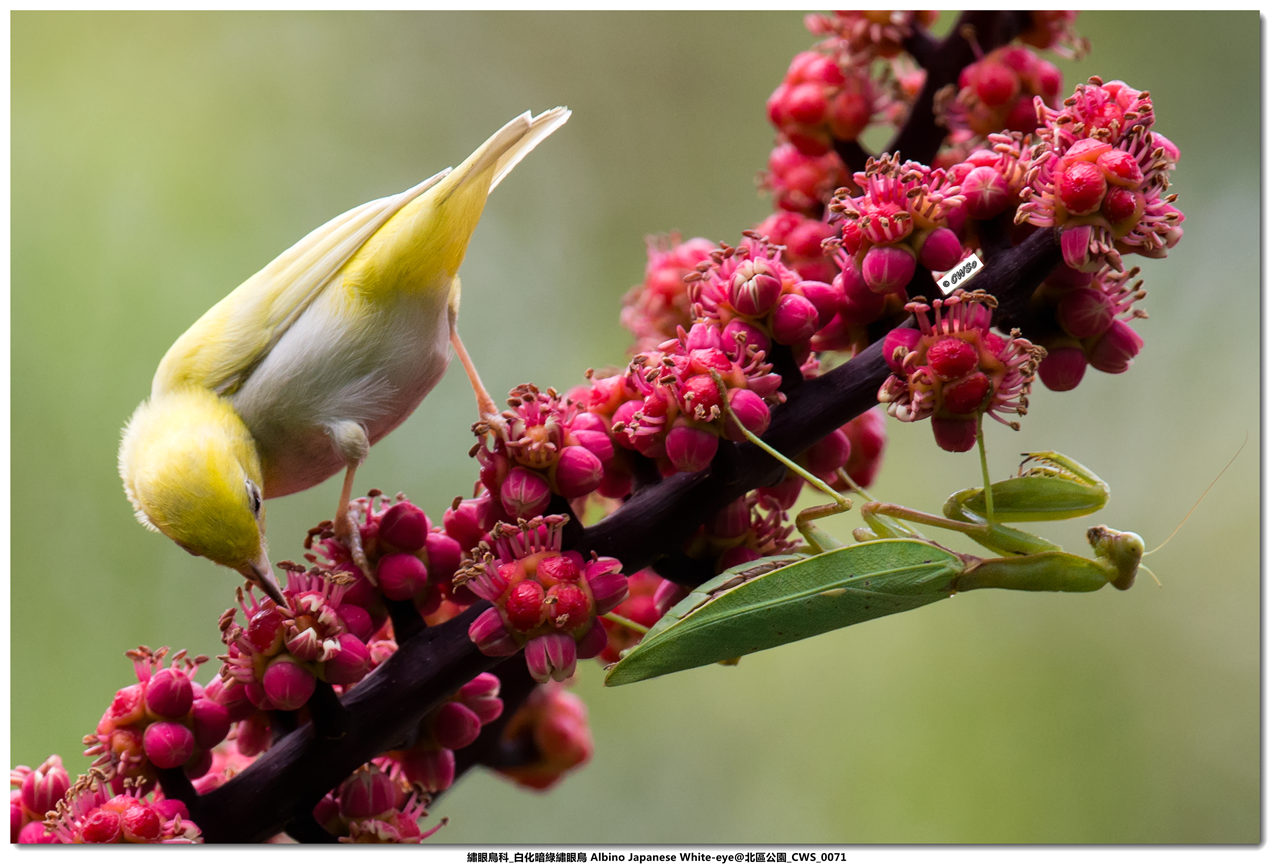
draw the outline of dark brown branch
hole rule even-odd
[[[723,448],[710,468],[698,474],[678,474],[633,496],[623,507],[586,530],[578,549],[585,554],[592,550],[620,559],[629,573],[669,557],[686,561],[679,553],[681,545],[720,508],[753,489],[781,481],[786,471],[767,453],[748,443]],[[820,378],[801,382],[787,392],[787,401],[775,409],[764,440],[787,456],[796,456],[835,429],[877,404],[876,395],[889,370],[881,354],[883,339]],[[1001,301],[1000,318],[1016,320],[1032,290],[1062,261],[1057,238],[1051,229],[1042,229],[991,262],[965,284],[965,290],[984,290]],[[658,567],[666,578],[696,586],[680,577],[680,567]],[[705,569],[683,565],[695,580]]]
[[[451,621],[423,630],[400,644],[399,650],[341,699],[349,731],[340,738],[322,738],[309,723],[289,733],[241,774],[204,796],[197,796],[182,772],[166,772],[160,779],[167,795],[185,802],[208,843],[262,841],[293,825],[306,840],[313,831],[307,818],[317,802],[361,764],[411,738],[421,718],[481,672],[494,668],[501,661],[480,654],[467,636],[467,628],[487,605],[479,602]],[[663,558],[679,563],[682,543],[721,507],[754,488],[779,482],[784,470],[771,456],[749,444],[724,447],[710,469],[696,475],[678,474],[640,491],[611,516],[585,529],[575,547],[587,555],[592,551],[619,558],[630,573]],[[774,415],[765,439],[787,455],[797,455],[831,431],[876,404],[876,392],[889,371],[877,343],[829,373],[795,385]],[[990,262],[966,284],[966,290],[985,290],[1001,300],[1000,316],[1016,318],[1034,287],[1061,261],[1057,235],[1044,228]],[[520,656],[503,663],[504,700],[511,699],[507,711],[515,710],[528,683]],[[500,727],[495,723],[482,744],[460,761],[462,771],[474,763],[501,757]]]
[[[945,138],[947,128],[937,123],[934,111],[935,98],[942,87],[956,82],[962,69],[976,59],[969,37],[969,33],[985,53],[1007,43],[1030,25],[1029,12],[1007,11],[966,11],[960,15],[948,36],[939,43],[920,39],[909,41],[907,47],[926,71],[926,79],[907,119],[885,151],[901,153],[904,160],[913,160],[927,165],[932,162]]]
[[[496,665],[500,659],[482,656],[467,636],[468,627],[486,605],[479,602],[457,617],[414,636],[343,698],[351,730],[339,740],[318,737],[309,723],[284,737],[245,771],[209,794],[189,799],[179,794],[208,843],[257,842],[273,836],[296,818],[310,812],[321,797],[369,759],[409,738],[422,717],[476,676]]]

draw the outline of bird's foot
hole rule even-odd
[[[338,514],[334,521],[334,534],[348,547],[352,560],[372,585],[377,586],[377,580],[369,564],[363,545],[360,528],[350,514],[350,502]]]

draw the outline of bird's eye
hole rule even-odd
[[[246,480],[245,482],[253,512],[256,518],[261,513],[262,500],[260,491],[256,485],[250,480]]]

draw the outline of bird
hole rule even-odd
[[[568,120],[571,111],[561,106],[534,116],[527,111],[501,127],[457,167],[443,170],[403,192],[357,206],[309,233],[213,306],[176,340],[159,363],[149,395],[128,418],[121,435],[117,468],[138,522],[169,537],[185,550],[236,571],[281,606],[286,605],[267,553],[264,501],[309,488],[346,469],[334,525],[367,575],[369,570],[349,508],[355,472],[371,447],[405,420],[443,377],[452,348],[470,379],[482,421],[498,415],[457,332],[460,291],[458,271],[489,194],[528,153]]]

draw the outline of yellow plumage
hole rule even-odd
[[[527,112],[504,126],[455,169],[439,173],[400,194],[365,203],[317,228],[216,304],[173,344],[159,365],[150,395],[125,427],[119,461],[126,492],[141,522],[166,534],[188,550],[239,571],[279,599],[266,554],[260,500],[305,489],[347,468],[339,522],[343,521],[353,472],[371,446],[402,422],[436,384],[447,366],[451,339],[456,347],[457,272],[490,192],[525,155],[567,120],[570,111],[558,107],[532,118]]]

